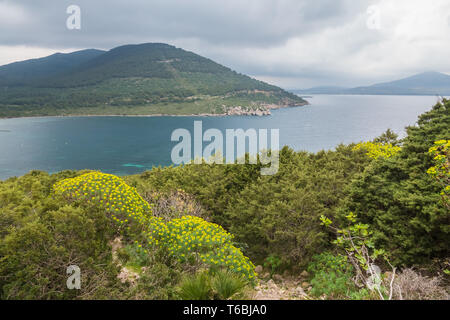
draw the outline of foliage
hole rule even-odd
[[[174,218],[180,218],[186,215],[197,216],[206,220],[208,220],[208,216],[203,208],[196,200],[193,196],[180,189],[168,192],[148,191],[143,191],[143,198],[152,205],[152,214],[157,217],[162,217],[166,222]]]
[[[310,282],[312,287],[311,294],[316,297],[320,297],[330,299],[370,300],[376,298],[371,290],[367,288],[361,288],[355,285],[354,280],[355,271],[347,256],[338,253],[324,252],[313,257],[311,262],[308,267],[308,271],[313,275]]]
[[[114,231],[110,229],[105,215],[97,210],[87,211],[49,197],[51,186],[55,180],[74,175],[73,171],[51,176],[40,172],[32,172],[20,178],[12,178],[0,184],[0,299],[102,299],[122,296],[123,289],[115,279],[118,270],[113,263],[109,243]],[[82,286],[80,290],[69,290],[66,286],[67,275],[66,268],[74,264],[80,266]]]
[[[125,229],[130,230],[133,224],[128,224],[129,220],[134,222],[134,226],[142,226],[148,224],[151,218],[151,206],[137,193],[135,189],[129,186],[121,179],[113,175],[96,172],[91,172],[77,177],[63,180],[55,184],[54,189],[55,195],[61,196],[70,202],[74,202],[85,205],[89,207],[94,207],[104,211],[110,215],[112,220],[117,224],[119,229]]]
[[[275,273],[279,271],[280,266],[282,265],[282,261],[278,256],[274,255],[269,255],[265,260],[264,265],[270,272],[270,277],[272,277]]]
[[[182,300],[209,300],[212,295],[211,281],[209,275],[204,272],[200,273],[190,277],[187,277],[181,282],[180,286],[179,295]]]
[[[97,172],[83,171],[66,171],[51,175],[35,170],[22,177],[0,181],[0,298],[5,299],[121,299],[173,299],[184,295],[191,298],[226,299],[242,297],[241,284],[255,282],[254,266],[250,260],[263,264],[274,273],[285,267],[296,271],[308,267],[313,296],[334,299],[364,299],[389,298],[391,291],[395,299],[414,297],[416,275],[400,273],[376,277],[375,262],[385,269],[390,263],[402,269],[402,265],[413,265],[447,257],[450,227],[448,207],[442,201],[448,186],[448,138],[450,134],[450,101],[445,101],[420,117],[417,125],[407,128],[407,137],[401,141],[390,131],[369,143],[341,145],[334,150],[314,153],[294,151],[286,147],[280,151],[280,165],[278,173],[272,176],[260,176],[261,165],[225,165],[205,164],[153,169],[139,175],[121,178]],[[71,263],[81,266],[83,286],[79,292],[65,288],[66,269]],[[443,288],[434,281],[430,281],[418,289],[421,297],[438,297]],[[138,273],[140,277],[135,283],[120,283],[117,278],[122,266]],[[111,246],[120,235],[125,245],[115,251]],[[448,273],[448,264],[439,270]],[[333,242],[337,251],[329,252]],[[326,225],[335,229],[321,227],[320,220]]]
[[[393,268],[390,291],[382,286],[381,269],[374,263],[379,259],[384,260],[387,264],[391,265],[387,255],[383,249],[376,249],[371,239],[372,233],[369,229],[369,225],[363,224],[357,222],[357,216],[351,212],[346,216],[349,226],[341,228],[333,228],[331,220],[323,216],[321,218],[322,225],[326,227],[331,228],[337,233],[337,238],[332,242],[344,251],[349,262],[352,266],[355,274],[354,283],[358,288],[364,288],[377,293],[380,299],[384,300],[387,296],[390,300],[392,297],[392,281],[394,280],[396,268]]]
[[[248,258],[244,256],[241,250],[232,244],[233,236],[227,232],[219,225],[207,222],[200,218],[191,216],[185,216],[179,219],[174,219],[168,222],[165,229],[158,229],[158,234],[151,236],[150,241],[161,242],[171,255],[178,257],[183,262],[190,262],[195,265],[202,263],[216,268],[220,267],[224,267],[234,272],[241,274],[251,281],[256,277],[254,266]]]
[[[211,221],[222,226],[233,234],[237,243],[253,261],[261,265],[268,256],[275,255],[280,258],[285,266],[299,268],[307,263],[311,256],[320,252],[329,245],[327,235],[317,222],[321,214],[333,216],[340,202],[345,196],[345,188],[358,173],[362,172],[371,160],[361,151],[353,151],[353,145],[347,146],[340,145],[333,151],[322,151],[315,154],[304,152],[296,152],[286,147],[280,151],[280,167],[278,173],[272,176],[260,176],[260,165],[216,165],[212,164],[188,165],[170,168],[157,168],[139,175],[126,178],[130,183],[136,186],[140,193],[150,192],[154,190],[165,193],[179,189],[194,196],[197,202],[201,204]]]
[[[234,298],[242,298],[244,295],[244,289],[248,284],[241,278],[232,273],[221,270],[213,273],[204,272],[200,272],[196,274],[187,276],[183,279],[179,286],[179,297],[184,300],[228,300]]]
[[[147,253],[154,247],[163,248],[168,254],[177,258],[183,263],[187,263],[199,267],[203,264],[212,267],[225,267],[234,272],[241,274],[250,280],[255,278],[254,266],[248,258],[244,256],[240,249],[236,248],[233,244],[233,236],[218,225],[193,216],[185,216],[165,222],[161,217],[153,217],[151,207],[137,192],[135,188],[129,186],[121,179],[115,176],[98,172],[92,172],[73,178],[61,181],[55,185],[54,190],[55,194],[60,195],[69,200],[82,203],[88,206],[92,205],[110,214],[112,219],[118,226],[119,230],[131,231],[133,236],[143,234],[146,238],[137,240]]]
[[[421,275],[419,272],[410,268],[406,268],[399,273],[394,282],[394,299],[401,300],[449,300],[450,298],[449,290],[443,284],[443,279],[440,277],[429,277]]]
[[[346,191],[347,197],[338,211],[342,224],[349,211],[357,214],[362,224],[368,224],[373,232],[373,240],[376,246],[390,253],[393,263],[400,264],[422,263],[434,257],[445,257],[448,253],[448,249],[450,226],[448,209],[440,202],[442,185],[427,173],[428,169],[435,165],[433,158],[428,152],[433,145],[435,141],[446,140],[450,135],[450,100],[436,105],[429,111],[420,116],[416,126],[407,127],[407,136],[402,142],[402,148],[396,155],[388,158],[381,157],[373,160],[351,185]]]
[[[388,129],[378,137],[373,140],[373,143],[381,144],[382,145],[386,145],[390,144],[392,146],[398,146],[402,143],[401,142],[398,138],[398,135],[390,129]]]
[[[212,281],[212,287],[216,297],[220,300],[227,300],[233,298],[237,298],[241,299],[244,295],[243,289],[249,284],[241,278],[232,273],[223,271],[218,271],[215,275]]]
[[[436,141],[434,146],[430,148],[429,152],[433,157],[435,164],[434,166],[428,169],[427,173],[436,179],[440,183],[443,188],[440,194],[441,194],[444,205],[450,210],[450,140],[439,140],[441,141]]]
[[[389,143],[381,144],[383,143],[369,142],[358,143],[354,148],[354,150],[358,150],[362,149],[366,151],[367,156],[368,156],[373,159],[377,159],[381,157],[384,158],[389,158],[396,155],[400,150],[401,148],[397,146],[395,146]]]

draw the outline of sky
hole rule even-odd
[[[0,65],[23,60],[45,56],[58,52],[69,52],[86,48],[109,49],[120,45],[153,42],[168,43],[199,54],[240,72],[287,89],[297,89],[315,86],[356,86],[394,80],[422,72],[437,71],[450,74],[450,0],[225,0],[69,0],[0,0]],[[80,7],[80,29],[68,29],[66,20],[72,15],[66,11],[71,4]]]

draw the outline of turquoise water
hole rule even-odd
[[[418,115],[430,109],[438,99],[432,96],[340,96],[320,95],[306,99],[312,104],[308,106],[282,109],[273,111],[271,116],[265,117],[240,116],[226,117],[111,117],[25,118],[0,120],[0,179],[21,175],[33,169],[55,172],[67,169],[94,169],[119,175],[138,173],[159,165],[166,166],[171,164],[171,150],[177,143],[171,141],[171,132],[179,127],[193,131],[194,120],[203,120],[203,130],[210,128],[220,129],[225,134],[225,129],[252,128],[280,129],[280,146],[287,145],[296,150],[306,150],[314,152],[324,149],[332,149],[340,143],[347,143],[373,139],[389,128],[403,136],[405,126],[415,124]]]

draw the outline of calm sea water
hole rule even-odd
[[[166,166],[171,164],[170,156],[171,150],[176,143],[170,140],[172,131],[177,128],[185,128],[193,132],[193,124],[195,120],[203,120],[203,129],[216,128],[225,133],[225,129],[250,128],[280,129],[280,146],[287,145],[297,150],[306,150],[314,152],[324,149],[332,149],[339,144],[372,139],[390,128],[404,137],[404,127],[416,123],[418,115],[430,109],[438,99],[432,96],[338,96],[320,95],[306,99],[312,104],[304,107],[289,108],[273,111],[272,116],[266,117],[239,116],[227,117],[81,117],[55,118],[25,118],[0,120],[0,179],[22,175],[34,169],[56,172],[66,169],[94,169],[119,175],[138,173],[158,165]]]

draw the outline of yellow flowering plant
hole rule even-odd
[[[62,197],[68,201],[93,206],[108,213],[120,232],[126,232],[132,230],[134,234],[138,233],[144,235],[144,241],[139,245],[149,249],[154,247],[163,249],[171,256],[176,257],[180,262],[194,264],[198,266],[204,265],[214,268],[224,268],[242,275],[249,280],[254,280],[256,276],[252,262],[243,254],[241,250],[233,245],[233,236],[218,225],[204,220],[198,217],[186,215],[166,222],[160,217],[153,217],[152,212],[152,206],[139,195],[135,188],[128,186],[123,180],[116,176],[99,172],[91,172],[74,178],[62,180],[54,185],[54,194]]]
[[[441,194],[444,204],[448,208],[450,208],[450,148],[450,140],[439,140],[434,143],[434,146],[429,149],[429,153],[432,157],[435,165],[428,169],[427,173],[431,176],[435,178],[443,187]]]
[[[399,146],[395,146],[390,143],[365,142],[362,142],[358,144],[353,148],[354,151],[361,150],[365,150],[367,156],[373,159],[377,159],[381,157],[384,158],[389,158],[396,155],[401,149]]]

